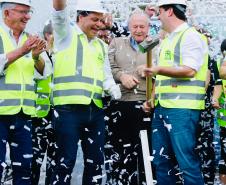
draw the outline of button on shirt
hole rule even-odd
[[[60,11],[53,10],[53,21],[54,33],[55,43],[55,47],[57,51],[60,51],[68,47],[70,44],[72,37],[73,30],[74,28],[79,35],[83,35],[87,40],[91,48],[92,46],[93,48],[93,42],[96,41],[97,38],[95,37],[89,41],[85,33],[81,30],[77,24],[74,24],[74,27],[70,22],[67,13],[68,13],[67,9],[65,9]],[[109,61],[107,52],[105,55],[104,66],[104,76],[103,89],[106,91],[110,89],[114,84],[115,86],[115,82],[112,75]]]
[[[201,39],[200,34],[197,32],[187,32],[184,40],[181,47],[181,52],[183,64],[184,65],[193,69],[197,71],[200,69],[204,62],[204,60],[201,60],[208,51],[208,47],[205,41]],[[168,38],[170,41],[174,39],[174,37],[178,34],[183,30],[185,30],[189,27],[187,23],[184,23],[175,29],[173,32],[169,34]]]

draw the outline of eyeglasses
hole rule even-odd
[[[29,15],[30,17],[33,13],[33,10],[22,10],[14,9],[10,9],[16,12],[24,15]]]

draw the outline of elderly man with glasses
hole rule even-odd
[[[0,175],[0,180],[1,178],[3,169],[6,167],[5,159],[6,151],[6,144],[8,141],[10,148],[10,157],[12,162],[13,178],[13,185],[30,185],[32,150],[31,127],[31,116],[35,114],[35,101],[36,97],[34,89],[34,80],[33,82],[34,75],[40,73],[39,77],[47,75],[47,66],[44,61],[45,57],[40,55],[45,49],[46,45],[45,41],[36,36],[28,34],[25,30],[27,24],[31,17],[31,0],[1,0],[0,3],[2,11],[2,23],[0,27],[0,106]]]

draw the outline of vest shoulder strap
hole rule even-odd
[[[0,54],[3,54],[4,53],[4,49],[2,37],[0,34]]]

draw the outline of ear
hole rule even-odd
[[[9,16],[9,10],[4,10],[3,13],[3,18],[5,18]]]
[[[170,18],[173,14],[173,8],[169,8],[168,14]]]
[[[81,22],[82,21],[84,16],[80,15],[79,14],[78,21],[79,22]]]

